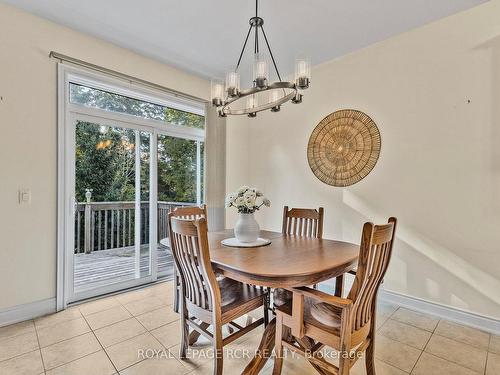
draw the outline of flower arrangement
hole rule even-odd
[[[229,194],[226,198],[225,206],[228,208],[231,207],[235,207],[239,213],[247,214],[251,214],[259,210],[263,206],[270,207],[271,203],[269,199],[263,196],[262,192],[255,188],[251,188],[247,186],[242,186],[235,192]]]

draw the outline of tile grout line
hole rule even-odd
[[[104,347],[100,341],[92,328],[88,322],[85,316],[82,314],[83,317],[89,327],[90,328],[93,335],[101,347],[102,351],[103,351],[113,367],[115,370],[117,375],[119,372],[115,365],[109,356]]]
[[[44,359],[42,353],[42,349],[40,343],[40,342],[38,334],[38,330],[36,327],[34,320],[33,319],[33,324],[35,329],[35,333],[37,338],[38,345],[38,349],[40,354],[40,356],[42,363],[44,374],[46,374],[46,369]]]
[[[422,349],[418,358],[417,359],[410,372],[410,374],[412,374],[425,351],[425,350],[433,335],[435,330],[439,324],[440,320],[439,320],[435,327],[433,332],[431,332],[431,334],[427,340],[426,343]]]
[[[490,351],[489,350],[491,346],[491,343],[493,339],[493,335],[491,333],[489,338],[487,354],[486,362],[484,372],[485,375],[487,375],[488,363],[490,355]]]
[[[448,358],[444,358],[436,353],[426,352],[428,354],[438,358],[454,364],[460,367],[466,368],[467,369],[473,372],[480,374],[479,372],[461,364],[454,361]],[[465,345],[479,350],[479,349],[467,344],[442,336],[438,334],[434,333],[433,336],[435,335],[447,339],[454,341],[463,345]],[[486,357],[486,364],[489,353],[490,352],[486,351],[487,356]],[[486,365],[485,363],[485,367],[486,369]]]

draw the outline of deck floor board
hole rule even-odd
[[[133,246],[128,248],[95,251],[89,254],[75,254],[74,261],[74,286],[76,292],[100,287],[114,283],[129,280],[135,279],[135,254]],[[173,276],[173,268],[174,262],[169,248],[159,245],[157,249],[158,269],[158,277],[164,279],[171,279]],[[141,277],[146,276],[150,274],[150,262],[149,249],[147,245],[141,245],[140,270]]]

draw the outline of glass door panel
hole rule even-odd
[[[77,120],[75,125],[74,180],[75,207],[74,212],[73,286],[73,301],[125,288],[141,282],[151,281],[152,273],[152,262],[149,242],[150,222],[149,218],[151,162],[151,133],[130,128],[111,125],[98,121],[92,122]]]
[[[175,137],[159,134],[157,140],[157,162],[158,166],[157,170],[158,220],[158,277],[171,277],[173,270],[173,261],[170,250],[170,245],[168,237],[168,212],[177,207],[197,205],[203,203],[202,186],[202,169],[204,165],[203,160],[202,146],[203,142],[194,140]]]

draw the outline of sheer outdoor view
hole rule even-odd
[[[74,254],[74,287],[77,292],[101,287],[114,283],[151,275],[150,232],[150,176],[152,168],[156,168],[157,182],[157,243],[154,247],[157,251],[158,275],[165,278],[171,275],[173,264],[169,249],[167,222],[168,212],[175,206],[200,204],[203,200],[204,141],[157,134],[157,150],[151,150],[153,132],[118,126],[111,120],[90,121],[77,119],[75,129],[75,195],[76,201]],[[136,116],[140,118],[166,122],[185,127],[204,129],[205,118],[197,114],[182,111],[75,84],[70,84],[70,102],[107,111]],[[151,152],[157,152],[157,162],[155,166],[151,166]]]

